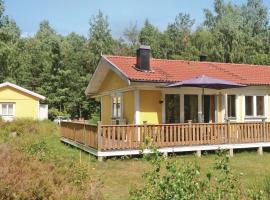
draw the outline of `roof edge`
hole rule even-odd
[[[15,84],[9,82],[5,82],[0,84],[0,88],[7,86],[9,86],[25,93],[33,96],[38,98],[42,100],[44,100],[47,98],[44,96],[39,94],[24,88]]]
[[[107,55],[102,55],[100,60],[99,61],[99,62],[96,69],[91,78],[85,91],[85,95],[87,96],[91,96],[91,94],[94,94],[88,92],[90,88],[93,81],[97,75],[97,72],[99,67],[103,60],[104,63],[104,61],[108,63],[111,70],[121,77],[123,80],[124,78],[125,82],[126,80],[129,86],[131,82],[130,83],[130,78],[121,70],[113,63],[105,56]]]

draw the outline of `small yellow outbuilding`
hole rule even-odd
[[[10,121],[16,118],[43,119],[47,119],[48,117],[48,106],[44,104],[40,104],[40,100],[45,100],[45,97],[41,95],[21,87],[12,83],[8,82],[3,82],[5,83],[0,84],[0,118],[1,118],[6,121]]]

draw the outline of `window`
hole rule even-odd
[[[246,116],[252,116],[254,115],[253,108],[253,96],[246,96],[245,99],[245,110]]]
[[[0,114],[3,116],[13,116],[14,114],[14,104],[12,103],[3,103],[1,104],[0,105],[1,109],[0,112],[1,110]]]
[[[246,116],[251,117],[261,117],[265,115],[264,109],[265,110],[264,96],[246,96],[245,99],[245,108]]]
[[[231,118],[235,118],[236,116],[236,95],[228,95],[227,98],[227,102],[228,106],[227,104],[228,113],[228,117]]]
[[[257,116],[264,116],[264,97],[262,96],[256,96],[256,102]]]
[[[165,101],[166,119],[166,123],[179,123],[180,121],[180,96],[176,94],[166,94],[165,97]]]
[[[122,115],[121,108],[121,96],[113,96],[112,99],[112,117],[115,118],[121,118],[121,113]]]

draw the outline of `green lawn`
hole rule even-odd
[[[88,162],[93,176],[101,179],[104,184],[104,188],[102,189],[105,199],[120,200],[128,199],[129,189],[136,184],[141,184],[142,180],[141,175],[149,168],[149,164],[145,161],[139,158],[127,158],[123,159],[119,158],[115,159],[114,158],[108,159],[103,162],[98,162],[94,157],[82,152],[81,154],[82,162]],[[263,156],[258,156],[255,149],[251,151],[236,152],[230,163],[232,168],[237,174],[241,175],[241,181],[244,186],[249,187],[256,183],[261,183],[264,179],[264,177],[270,174],[270,153],[264,152]],[[215,154],[204,155],[200,158],[197,158],[194,154],[177,155],[175,158],[180,165],[189,162],[196,162],[201,166],[202,172],[205,172],[213,166],[215,159]],[[58,137],[55,135],[48,139],[53,148],[61,155],[80,161],[80,151],[77,149],[59,142]]]
[[[54,156],[51,156],[50,159],[58,158],[62,158],[68,162],[81,162],[88,165],[88,170],[94,179],[100,179],[103,183],[102,192],[105,198],[106,199],[123,200],[128,199],[129,193],[129,189],[136,184],[142,184],[142,174],[149,168],[149,164],[141,158],[127,158],[123,159],[119,158],[112,158],[108,159],[103,162],[98,162],[95,157],[81,151],[68,145],[61,143],[57,132],[45,136],[47,137],[36,135],[37,139],[45,141],[50,151]],[[240,179],[245,188],[250,187],[257,182],[260,184],[264,179],[264,177],[270,174],[270,153],[264,152],[263,156],[258,156],[255,149],[248,152],[236,152],[234,157],[231,160],[231,168],[238,174],[243,174]],[[200,158],[195,157],[195,155],[190,153],[191,154],[177,155],[172,159],[176,159],[180,166],[189,162],[197,162],[201,167],[203,173],[210,169],[212,167],[215,160],[215,154],[204,155]],[[21,144],[21,143],[12,142],[12,140],[7,141],[0,137],[0,143]],[[14,141],[24,139],[22,138],[16,138]]]

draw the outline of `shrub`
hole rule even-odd
[[[24,119],[6,123],[0,121],[0,139],[4,137],[4,143],[0,145],[0,200],[14,200],[18,199],[23,200],[33,199],[34,200],[49,199],[53,200],[64,199],[74,199],[78,200],[83,199],[103,199],[100,189],[103,186],[99,180],[93,180],[90,175],[90,169],[87,163],[79,163],[65,157],[61,154],[57,154],[57,150],[60,146],[50,143],[60,139],[56,134],[57,129],[56,125],[49,121],[39,121]],[[18,137],[9,137],[10,132],[16,132]]]
[[[17,150],[11,148],[2,144],[0,147],[0,200],[27,199],[60,199],[103,199],[99,189],[101,186],[99,182],[92,180],[87,172],[86,167],[82,164],[73,163],[67,167],[66,163],[61,163],[56,166],[52,163],[48,162],[40,162],[37,160],[25,156]]]
[[[241,187],[239,181],[239,177],[234,175],[230,167],[228,153],[220,150],[217,154],[217,158],[214,166],[205,176],[201,174],[201,171],[199,166],[193,163],[188,163],[180,166],[171,158],[165,159],[149,141],[148,141],[146,146],[150,146],[152,150],[152,154],[144,155],[144,158],[150,162],[152,166],[150,171],[146,172],[143,176],[145,183],[142,187],[133,188],[130,192],[130,198],[133,200],[164,200],[175,199],[192,200],[202,199],[209,200],[222,199],[226,200],[241,199]]]
[[[12,132],[16,132],[18,136],[27,135],[31,134],[32,135],[46,135],[54,133],[56,130],[56,126],[51,122],[47,120],[43,121],[34,120],[28,119],[17,119],[11,122],[0,122],[0,135],[7,135],[11,133]]]

